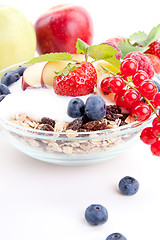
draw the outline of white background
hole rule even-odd
[[[29,157],[18,151],[11,146],[0,135],[0,227],[0,239],[7,240],[83,240],[105,240],[108,235],[114,232],[119,232],[124,234],[128,240],[143,240],[160,239],[159,235],[160,197],[160,158],[152,156],[148,146],[144,145],[139,139],[134,146],[119,157],[102,163],[87,166],[71,167],[67,167],[48,164]],[[94,42],[101,42],[105,40],[109,37],[113,37],[118,35],[127,36],[138,30],[150,31],[152,27],[160,23],[159,8],[156,1],[129,1],[125,0],[117,1],[82,1],[71,1],[83,6],[89,11],[94,23]],[[49,8],[58,4],[65,3],[69,1],[37,1],[27,2],[16,0],[5,0],[5,4],[17,7],[30,19],[33,24],[40,15]],[[85,210],[91,203],[98,203],[103,205],[108,209],[109,217],[108,222],[102,226],[92,227],[85,222],[84,215]],[[136,195],[129,197],[120,194],[117,187],[120,179],[127,175],[133,176],[139,181],[140,185],[139,191]]]

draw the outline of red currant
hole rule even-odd
[[[134,76],[133,77],[133,82],[135,86],[140,86],[138,85],[144,81],[144,80],[148,79],[148,75],[145,71],[141,70],[138,70]]]
[[[148,79],[146,80],[145,80],[139,85],[138,89],[141,94],[145,97],[150,100],[154,98],[154,97],[157,92],[157,88],[153,81]]]
[[[153,128],[153,132],[156,137],[160,137],[160,121],[158,121],[154,123]]]
[[[126,106],[124,97],[123,97],[126,90],[122,89],[121,91],[115,94],[114,99],[114,100],[117,105],[121,107],[125,107]]]
[[[156,117],[157,118],[154,118],[152,122],[152,126],[157,122],[160,120]]]
[[[124,99],[124,103],[126,108],[130,108],[136,103],[140,101],[140,97],[139,93],[135,90],[130,88],[130,89],[125,90],[123,97]]]
[[[152,112],[150,106],[146,103],[138,103],[135,107],[131,109],[131,113],[134,118],[138,121],[143,121],[147,120],[150,116]]]
[[[132,58],[125,58],[127,59],[123,60],[120,66],[120,71],[122,76],[123,75],[126,77],[135,75],[135,73],[136,73],[138,69],[138,65],[137,61]]]
[[[153,144],[156,140],[156,138],[154,134],[153,133],[153,128],[151,127],[147,127],[143,129],[140,136],[141,139],[144,143],[149,145]]]
[[[156,107],[160,106],[160,92],[158,92],[157,94],[156,92],[154,99],[154,103]]]
[[[160,156],[160,140],[158,139],[157,138],[156,142],[151,145],[151,152],[154,154],[152,155],[159,156]]]
[[[102,80],[101,84],[101,88],[104,93],[112,93],[110,92],[116,93],[122,90],[125,85],[122,79],[123,78],[117,77],[119,76],[115,76],[113,77],[108,77]]]

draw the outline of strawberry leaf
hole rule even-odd
[[[69,53],[63,52],[58,52],[54,53],[44,54],[34,58],[27,62],[26,63],[26,64],[30,64],[39,62],[52,61],[62,60],[65,61],[73,60],[72,57],[73,56]]]

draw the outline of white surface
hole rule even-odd
[[[105,240],[108,235],[114,232],[120,232],[124,234],[128,240],[144,240],[159,239],[160,193],[160,189],[159,185],[160,179],[160,158],[154,157],[150,152],[149,147],[138,141],[136,145],[121,156],[109,161],[94,165],[75,167],[66,167],[47,164],[31,158],[18,151],[11,146],[0,136],[1,155],[0,162],[0,239],[7,240],[70,240]],[[140,30],[149,31],[152,27],[158,25],[159,8],[155,6],[157,2],[153,0],[152,4],[142,1],[135,1],[132,3],[126,0],[118,1],[97,1],[84,1],[73,1],[84,6],[89,10],[94,20],[95,30],[95,40],[97,42],[116,35],[128,35],[135,31]],[[68,1],[54,1],[52,5],[50,0],[40,1],[32,1],[32,4],[17,0],[5,0],[5,4],[14,5],[24,12],[28,18],[34,22],[37,17],[47,9],[58,3],[66,2]],[[98,203],[103,205],[108,209],[109,217],[108,222],[102,226],[92,227],[85,222],[84,215],[85,208],[92,203]],[[136,195],[129,197],[120,194],[117,187],[119,180],[126,175],[134,176],[140,183],[140,189]]]

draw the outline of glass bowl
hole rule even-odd
[[[35,129],[21,126],[14,123],[8,120],[0,118],[0,132],[7,140],[11,144],[20,151],[34,158],[47,162],[55,164],[64,165],[81,165],[101,162],[115,157],[128,150],[139,137],[141,130],[147,126],[153,120],[153,116],[147,120],[142,122],[135,122],[124,125],[123,126],[105,130],[84,132],[52,132]],[[12,68],[8,68],[0,72],[1,74],[10,69]]]

